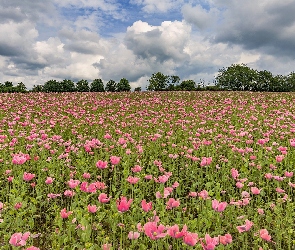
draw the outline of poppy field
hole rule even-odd
[[[220,249],[295,249],[295,204],[294,200],[295,180],[295,93],[207,92],[136,92],[130,93],[12,93],[0,94],[0,249],[25,249],[29,250],[46,249],[101,249],[105,250],[116,249],[203,249],[207,250]]]

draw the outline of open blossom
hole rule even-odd
[[[219,236],[219,242],[224,245],[226,245],[232,243],[232,238],[231,234],[226,234],[223,236]]]
[[[186,232],[184,236],[183,237],[183,242],[188,245],[191,246],[195,246],[198,241],[199,241],[198,234],[196,233]]]
[[[206,199],[210,198],[209,197],[209,193],[205,190],[202,190],[202,191],[198,193],[198,196],[205,200]]]
[[[117,204],[117,208],[119,212],[123,212],[128,211],[133,200],[134,199],[130,199],[129,202],[126,197],[121,197],[120,201],[119,198],[116,202]]]
[[[236,227],[240,234],[241,233],[247,231],[249,231],[253,225],[253,222],[249,221],[250,220],[245,220],[245,225],[238,226]]]
[[[70,179],[67,183],[70,188],[74,188],[80,184],[80,182],[81,181],[77,180]]]
[[[201,243],[201,244],[204,250],[214,250],[216,245],[220,244],[219,243],[219,238],[217,237],[210,238],[212,237],[208,234],[206,234],[205,237],[205,245],[202,240]]]
[[[97,168],[102,169],[106,169],[107,167],[108,162],[106,161],[99,160],[98,162],[97,160],[96,166]]]
[[[87,182],[82,182],[80,186],[80,190],[84,192],[91,193],[95,193],[97,189],[96,184],[97,183],[90,183],[90,184]]]
[[[48,185],[53,183],[54,179],[55,178],[50,177],[46,177],[48,178],[45,180],[46,185],[47,183]]]
[[[26,250],[40,250],[40,248],[33,246],[29,246],[31,247],[26,248]]]
[[[166,209],[170,209],[175,208],[180,206],[180,201],[178,200],[173,199],[175,198],[171,198],[167,201],[166,205]]]
[[[28,182],[28,181],[32,180],[35,176],[35,174],[24,172],[23,176],[23,180]]]
[[[66,209],[66,208],[62,209],[60,212],[60,216],[64,219],[68,218],[73,212],[71,211],[67,212]]]
[[[111,197],[112,196],[108,197],[107,198],[107,194],[103,193],[101,193],[98,197],[99,202],[104,203],[106,203],[110,201]]]
[[[173,238],[181,238],[186,235],[187,231],[187,227],[188,226],[184,225],[182,230],[180,231],[179,232],[179,227],[176,223],[175,225],[168,228],[167,230],[167,234]]]
[[[140,172],[142,169],[139,165],[135,165],[132,169],[131,167],[132,172],[137,173],[135,172]]]
[[[112,165],[116,165],[119,164],[120,160],[120,157],[115,156],[111,156],[110,159],[110,161]]]
[[[147,203],[146,200],[142,200],[141,202],[141,206],[144,211],[147,212],[151,210],[152,210],[152,202]]]
[[[13,164],[20,165],[24,164],[27,160],[27,157],[24,155],[20,154],[18,155],[14,155],[12,161]]]
[[[141,178],[129,176],[126,180],[131,184],[136,184],[140,179]]]
[[[144,228],[144,232],[150,239],[155,240],[165,237],[168,234],[165,232],[166,228],[165,226],[161,224],[158,227],[157,222],[148,222],[142,227]]]
[[[132,240],[137,239],[139,238],[140,234],[141,233],[137,232],[130,231],[128,234],[128,239]]]
[[[260,191],[257,187],[251,187],[251,190],[252,194],[256,195],[260,194],[261,189]]]
[[[224,211],[227,205],[227,202],[219,202],[219,201],[215,199],[213,200],[212,201],[212,207],[215,211],[220,212]]]
[[[98,207],[95,205],[89,205],[87,206],[88,212],[92,213],[95,213],[97,211]]]
[[[26,244],[26,242],[30,235],[30,232],[27,232],[23,234],[21,233],[14,233],[11,237],[9,241],[10,244],[17,247],[18,246],[25,246]]]
[[[261,229],[259,232],[260,237],[264,240],[269,241],[271,241],[271,237],[268,232],[267,229]]]
[[[212,157],[202,157],[202,159],[200,165],[200,166],[204,167],[202,166],[207,166],[211,164],[212,160]]]

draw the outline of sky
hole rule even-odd
[[[232,64],[243,63],[256,70],[268,70],[275,74],[287,75],[295,70],[295,0],[202,0],[198,1],[182,0],[36,0],[0,0],[0,82],[10,81],[14,83],[23,82],[29,90],[34,85],[42,84],[51,79],[61,80],[70,79],[76,82],[82,79],[90,81],[100,77],[105,83],[111,79],[117,81],[123,78],[129,79],[132,89],[139,86],[145,89],[152,74],[158,72],[168,75],[177,75],[183,80],[191,79],[197,82],[203,80],[207,83],[212,83],[219,70]]]

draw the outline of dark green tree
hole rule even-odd
[[[120,92],[129,92],[131,89],[131,87],[128,80],[124,78],[122,78],[117,85],[117,91]]]
[[[72,80],[66,79],[64,79],[64,80],[60,82],[61,93],[62,92],[75,92],[76,90],[75,84]]]
[[[136,87],[134,90],[134,92],[141,92],[141,87]]]
[[[15,88],[16,92],[24,93],[27,92],[27,89],[24,83],[20,82],[19,82]]]
[[[196,90],[196,85],[195,81],[191,80],[184,80],[184,82],[183,80],[179,86],[181,90],[187,91],[191,91]]]
[[[83,79],[79,81],[76,83],[76,90],[79,92],[89,92],[90,88],[89,87],[88,81]]]
[[[289,91],[293,91],[294,93],[295,89],[295,72],[291,72],[287,77],[287,79],[286,79],[289,90]]]
[[[243,64],[232,64],[230,67],[226,68],[220,69],[217,78],[216,76],[217,85],[219,88],[229,90],[239,90],[237,91],[247,90],[251,91],[255,86],[256,81],[257,77],[257,71],[250,68],[247,65]]]
[[[117,90],[117,83],[113,80],[109,80],[106,85],[105,90],[105,91],[110,92],[116,92]]]
[[[34,85],[31,91],[32,92],[44,92],[43,87],[43,85]]]
[[[165,91],[168,86],[169,80],[169,76],[167,76],[160,72],[158,72],[153,74],[152,74],[151,78],[148,80],[149,84],[147,88],[148,91]]]
[[[43,92],[61,92],[60,85],[60,83],[58,81],[54,80],[50,80],[46,82],[43,87]]]
[[[93,80],[93,81],[90,86],[90,91],[93,92],[103,92],[105,91],[103,81],[100,79],[97,79]]]

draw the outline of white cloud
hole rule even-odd
[[[219,15],[219,10],[215,8],[212,8],[209,10],[204,9],[201,5],[197,5],[193,7],[191,4],[184,4],[181,10],[184,18],[187,22],[191,23],[197,27],[202,30],[207,28],[215,24],[218,19]]]
[[[175,9],[175,8],[180,6],[183,2],[183,0],[141,0],[131,0],[130,3],[139,5],[143,6],[142,9],[144,11],[148,13],[159,12],[166,12],[170,10],[171,9]]]

